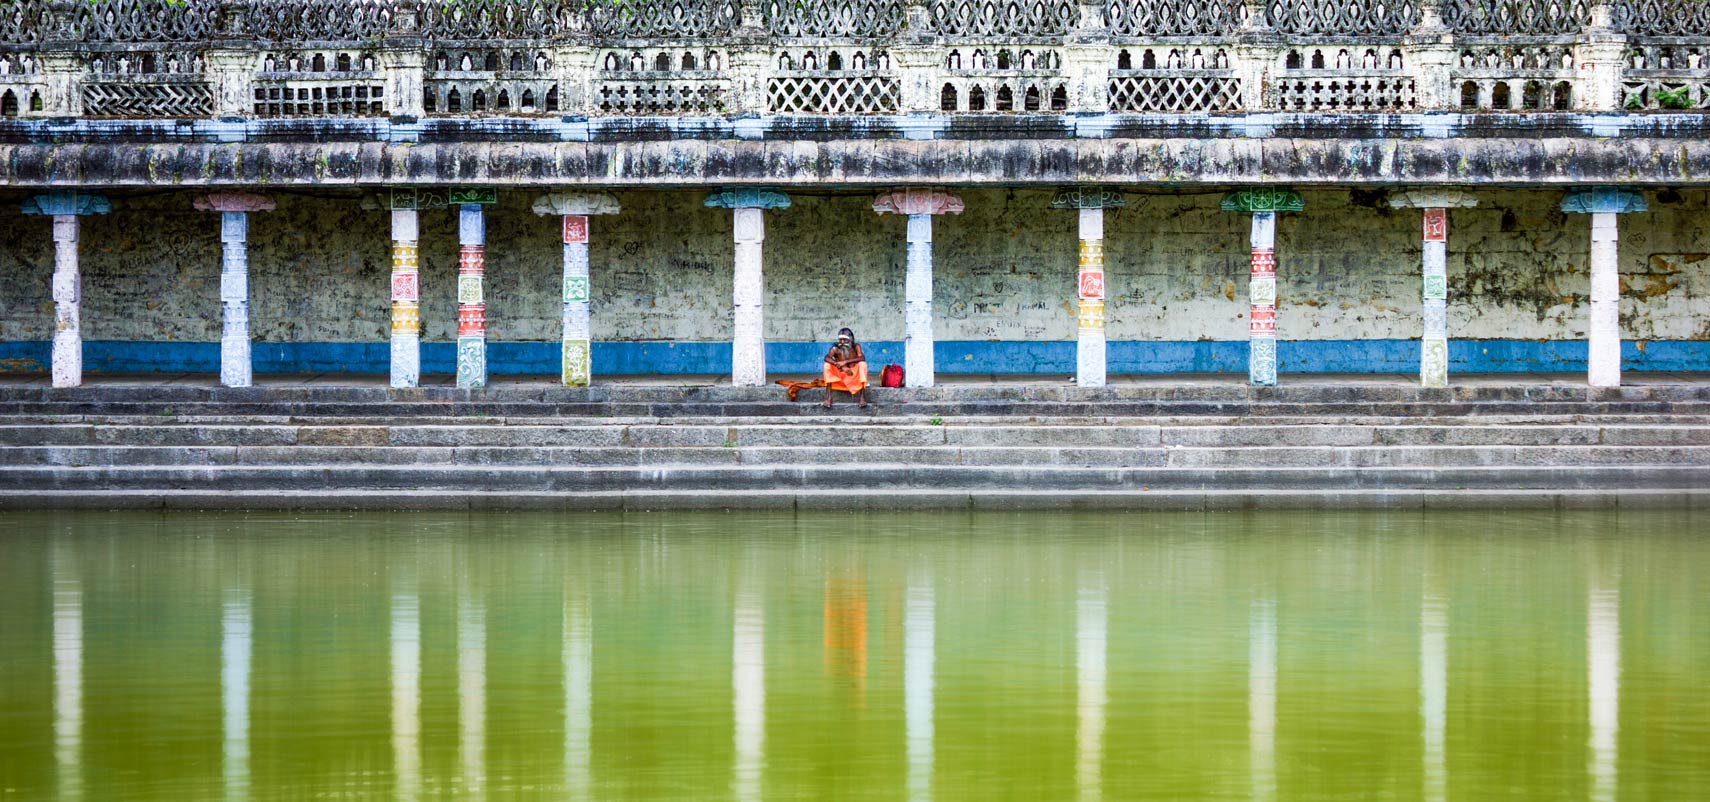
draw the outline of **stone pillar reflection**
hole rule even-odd
[[[1616,802],[1618,787],[1619,692],[1621,665],[1620,592],[1617,583],[1607,578],[1598,578],[1589,592],[1587,623],[1589,729],[1591,796],[1592,802]]]
[[[1079,253],[1076,292],[1077,355],[1076,364],[1077,385],[1081,387],[1104,387],[1107,382],[1106,295],[1104,248],[1105,210],[1123,208],[1127,203],[1120,194],[1110,189],[1091,186],[1059,189],[1052,201],[1053,208],[1075,210],[1078,214]]]
[[[563,237],[562,280],[562,346],[561,379],[563,386],[586,387],[591,383],[590,256],[590,216],[616,214],[622,210],[618,200],[607,194],[579,194],[553,193],[538,198],[532,207],[537,215],[556,215],[561,218]]]
[[[1225,211],[1245,212],[1252,214],[1249,296],[1249,382],[1255,386],[1274,386],[1277,382],[1278,362],[1276,321],[1278,293],[1275,241],[1277,214],[1281,212],[1301,212],[1304,207],[1301,197],[1291,190],[1268,187],[1234,192],[1225,197],[1220,207]]]
[[[1648,211],[1648,206],[1642,194],[1617,188],[1602,187],[1570,192],[1561,203],[1563,212],[1587,214],[1591,216],[1590,277],[1590,320],[1588,328],[1588,383],[1594,387],[1616,387],[1621,385],[1621,344],[1619,320],[1619,275],[1618,214]]]
[[[737,802],[758,802],[762,797],[761,785],[764,761],[765,707],[764,649],[764,610],[759,594],[751,590],[738,590],[734,613],[732,683],[733,692],[735,765],[733,775],[733,791]]]
[[[1422,386],[1440,388],[1448,386],[1448,345],[1446,317],[1447,284],[1446,271],[1448,212],[1449,208],[1467,208],[1476,206],[1477,200],[1459,190],[1410,190],[1390,197],[1390,204],[1397,208],[1418,208],[1422,210],[1422,328],[1420,373]]]
[[[1107,592],[1102,574],[1092,572],[1083,578],[1077,605],[1077,709],[1078,713],[1077,744],[1078,759],[1077,782],[1082,800],[1093,802],[1102,798],[1102,764],[1104,756],[1103,739],[1105,724],[1108,625]]]
[[[783,192],[758,189],[728,189],[711,193],[705,201],[707,207],[732,209],[734,221],[735,258],[733,285],[732,383],[736,386],[762,386],[766,380],[764,325],[764,292],[763,275],[764,211],[770,209],[788,209],[791,201]]]
[[[565,707],[565,783],[570,799],[592,799],[591,737],[592,733],[591,710],[593,651],[591,612],[589,600],[580,591],[566,590],[563,617],[563,659]]]
[[[421,649],[420,598],[414,587],[401,580],[394,591],[391,602],[391,640],[392,710],[391,719],[396,798],[400,802],[414,802],[421,798],[422,766],[420,708]]]
[[[935,341],[933,307],[933,215],[960,214],[966,208],[961,198],[945,191],[927,188],[909,188],[878,196],[873,205],[874,210],[881,214],[907,215],[907,256],[905,280],[905,382],[908,387],[932,387],[935,383]]]
[[[78,387],[82,382],[81,283],[79,259],[80,216],[107,214],[112,207],[105,197],[68,191],[55,191],[32,197],[21,206],[24,214],[52,217],[52,237],[54,244],[54,267],[51,280],[51,294],[55,309],[55,323],[51,355],[52,386],[59,388]]]
[[[1265,599],[1253,602],[1250,615],[1249,634],[1249,717],[1251,798],[1255,802],[1270,802],[1277,798],[1275,754],[1275,740],[1277,697],[1277,613],[1275,600]]]
[[[223,607],[221,649],[222,682],[223,738],[222,758],[225,798],[226,802],[243,802],[250,797],[251,776],[250,765],[250,695],[253,647],[252,599],[247,591],[234,589],[227,592]]]
[[[1427,571],[1421,609],[1420,636],[1421,640],[1420,699],[1423,730],[1424,802],[1447,802],[1446,729],[1447,685],[1447,635],[1448,625],[1447,600],[1433,586],[1432,575]]]
[[[79,573],[69,546],[56,543],[52,550],[52,620],[54,757],[56,773],[56,801],[75,802],[83,798],[82,749],[83,709],[83,597]]]
[[[496,192],[492,190],[453,190],[448,201],[459,210],[459,253],[456,368],[456,383],[461,390],[486,388],[488,376],[486,353],[486,306],[484,292],[484,279],[486,259],[486,234],[484,206],[496,203]]]
[[[469,800],[485,799],[485,744],[486,702],[485,691],[486,641],[486,612],[470,581],[465,581],[459,600],[458,621],[458,681],[459,751],[463,788]]]
[[[228,387],[250,387],[253,381],[250,328],[248,238],[250,212],[273,211],[276,207],[274,201],[266,196],[247,193],[213,193],[195,200],[196,210],[221,212],[222,259],[219,290],[222,312],[221,357],[221,384]]]
[[[921,574],[910,577],[904,612],[904,697],[907,758],[907,799],[911,802],[929,802],[932,797],[932,780],[934,768],[935,598],[930,576]]]

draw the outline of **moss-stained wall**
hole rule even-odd
[[[966,214],[936,218],[936,308],[940,340],[1068,341],[1074,338],[1075,217],[1049,208],[1049,191],[965,191]],[[1413,209],[1390,209],[1379,194],[1331,190],[1305,192],[1306,212],[1284,217],[1279,227],[1280,335],[1284,340],[1408,339],[1418,336],[1420,215]],[[1129,208],[1108,215],[1109,337],[1113,340],[1244,340],[1248,218],[1218,210],[1219,194],[1171,194],[1131,191]],[[660,340],[719,342],[731,337],[731,213],[702,207],[702,192],[618,192],[625,212],[593,222],[594,339],[601,341]],[[1450,212],[1450,337],[1461,339],[1579,340],[1587,324],[1589,219],[1556,211],[1559,190],[1478,192],[1480,207]],[[382,342],[388,334],[388,215],[361,209],[355,197],[276,194],[280,210],[252,217],[252,331],[265,342]],[[905,223],[871,211],[871,195],[834,195],[794,194],[794,208],[766,214],[767,339],[782,342],[824,341],[842,324],[869,340],[901,340]],[[219,335],[217,215],[192,211],[190,193],[115,197],[113,214],[84,221],[84,333],[87,340],[213,342]],[[1627,340],[1710,340],[1710,192],[1693,190],[1652,199],[1652,211],[1621,218],[1622,333]],[[558,222],[531,214],[532,193],[506,192],[489,214],[488,335],[495,341],[554,341],[558,336]],[[45,341],[51,334],[49,222],[13,215],[0,231],[0,341]],[[454,336],[456,227],[452,211],[422,213],[424,339],[445,342]]]

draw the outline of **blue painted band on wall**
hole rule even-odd
[[[1417,340],[1305,340],[1279,343],[1280,370],[1297,373],[1413,373],[1418,370],[1419,344]],[[936,370],[944,374],[1073,374],[1075,367],[1075,342],[1022,342],[944,341],[936,345]],[[1109,373],[1244,373],[1247,368],[1247,341],[1122,341],[1108,343]],[[594,375],[689,374],[728,375],[731,357],[730,343],[600,342],[593,346]],[[1588,349],[1584,341],[1451,340],[1450,370],[1458,373],[1575,372],[1586,370]],[[88,341],[83,345],[86,371],[112,373],[218,373],[218,343]],[[381,343],[255,343],[252,347],[254,372],[280,374],[324,373],[387,374],[390,346]],[[1623,369],[1638,371],[1710,371],[1710,340],[1623,342]],[[559,374],[560,344],[495,342],[488,347],[489,373],[500,375]],[[827,343],[767,343],[768,371],[778,374],[818,373]],[[46,372],[50,359],[50,342],[0,342],[0,372]],[[455,345],[446,341],[422,344],[422,373],[452,374],[455,370]],[[864,342],[869,360],[876,367],[903,360],[902,342]]]

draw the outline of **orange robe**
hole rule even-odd
[[[852,394],[857,393],[866,388],[868,384],[868,374],[867,363],[863,360],[845,370],[828,363],[823,364],[823,377],[829,392],[839,390]],[[864,358],[864,353],[858,355]]]

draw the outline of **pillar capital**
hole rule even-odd
[[[1399,192],[1389,196],[1388,203],[1393,208],[1469,208],[1477,206],[1478,200],[1465,191],[1453,189],[1413,189]]]
[[[540,216],[556,215],[563,216],[588,216],[617,214],[621,212],[621,205],[615,197],[605,193],[549,193],[534,200],[533,211]]]
[[[873,204],[874,211],[880,214],[916,215],[960,214],[966,209],[963,200],[957,195],[940,189],[911,187],[897,190],[877,196]]]
[[[771,189],[749,188],[720,189],[709,194],[705,201],[705,206],[711,208],[744,209],[760,209],[765,210],[790,208],[791,200],[788,195],[781,191]]]
[[[497,203],[497,190],[493,188],[456,188],[449,190],[447,199],[449,204],[455,206],[482,205],[492,205]]]
[[[413,188],[393,188],[382,190],[377,194],[363,199],[362,203],[363,209],[389,211],[421,211],[446,208],[448,204],[446,196],[442,191]]]
[[[1229,193],[1221,202],[1221,210],[1231,212],[1263,213],[1268,212],[1300,212],[1304,210],[1304,203],[1300,195],[1290,189],[1277,187],[1259,187]]]
[[[1561,202],[1561,210],[1568,213],[1594,214],[1601,213],[1621,214],[1648,211],[1648,205],[1642,193],[1615,187],[1595,187],[1569,191]]]
[[[84,194],[74,191],[65,190],[49,192],[31,197],[22,204],[22,212],[27,215],[60,216],[86,216],[108,214],[111,210],[111,204],[105,196]]]
[[[1064,187],[1056,191],[1051,202],[1052,208],[1081,210],[1092,209],[1118,209],[1126,206],[1126,201],[1121,193],[1108,187],[1090,186]]]
[[[256,212],[275,211],[276,202],[268,196],[252,193],[238,192],[218,192],[195,198],[194,208],[200,211],[211,211],[224,213],[243,212]]]

